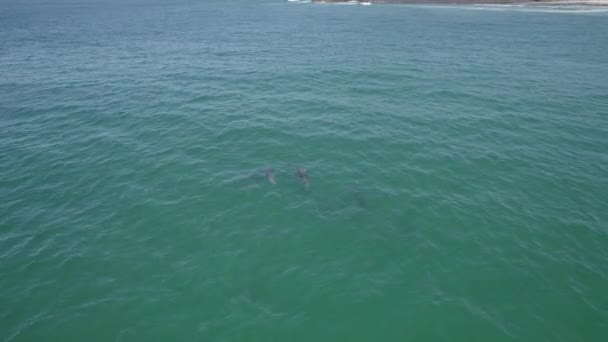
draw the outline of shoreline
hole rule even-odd
[[[567,6],[576,5],[599,6],[608,6],[608,0],[310,0],[315,3],[345,3],[374,4],[456,4],[469,5],[498,4],[529,4],[562,5]]]

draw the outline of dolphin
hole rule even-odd
[[[263,171],[269,183],[274,184],[276,184],[276,181],[273,172],[273,170],[269,168],[265,168]]]
[[[368,208],[368,202],[361,192],[357,191],[352,194],[354,200],[360,208],[364,208],[362,209]]]
[[[301,181],[306,191],[309,189],[310,181],[309,177],[306,170],[299,167],[296,167],[296,174],[297,176]]]

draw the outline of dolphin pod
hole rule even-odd
[[[250,176],[250,179],[256,180],[258,184],[262,179],[273,185],[278,184],[275,175],[275,171],[272,167],[266,166],[256,170],[255,173]],[[356,204],[359,208],[368,209],[369,205],[365,195],[359,189],[349,189],[345,194],[348,199]],[[311,182],[310,177],[306,169],[290,163],[288,167],[295,169],[295,175],[302,185],[305,192],[309,191]]]
[[[306,170],[298,166],[292,165],[296,171],[296,175],[300,180],[303,185],[305,191],[308,191],[310,184],[310,178]],[[255,177],[263,177],[271,184],[276,184],[276,180],[273,169],[269,167],[265,167],[261,169],[262,176],[260,173],[257,173]]]

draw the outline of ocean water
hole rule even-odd
[[[419,6],[341,6],[280,1],[10,0],[0,2],[0,341],[604,341],[608,332],[608,15],[599,7]],[[294,172],[298,166],[307,170],[310,181],[307,191]],[[267,181],[264,169],[272,171],[276,184]]]

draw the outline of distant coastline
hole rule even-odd
[[[532,4],[538,4],[542,3],[544,4],[567,5],[583,5],[608,6],[608,0],[312,0],[312,2],[325,3],[359,3],[396,4],[518,4],[516,3],[523,4],[527,3]]]

